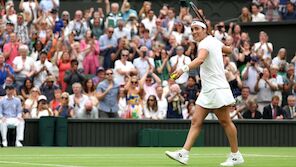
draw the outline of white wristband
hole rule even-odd
[[[185,74],[185,72],[189,72],[189,66],[187,65],[185,65],[181,67],[181,69]]]

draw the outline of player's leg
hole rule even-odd
[[[168,151],[166,151],[166,155],[172,159],[173,159],[183,164],[187,164],[189,159],[189,151],[190,151],[198,136],[201,130],[203,122],[205,118],[208,114],[208,110],[198,105],[196,105],[196,110],[193,115],[191,122],[191,126],[185,143],[183,147],[183,149],[172,152]]]
[[[214,111],[214,112],[218,119],[221,125],[224,129],[228,139],[231,149],[231,153],[229,157],[225,162],[221,163],[222,166],[232,166],[243,163],[244,161],[244,160],[238,149],[237,132],[236,128],[232,121],[230,117],[229,110],[230,108],[226,106],[224,107],[223,107]]]

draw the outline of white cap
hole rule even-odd
[[[43,100],[47,101],[47,100],[46,96],[42,95],[41,94],[38,98],[38,101]]]

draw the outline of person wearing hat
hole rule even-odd
[[[96,88],[98,84],[105,79],[105,69],[103,67],[99,67],[96,71],[96,74],[92,79],[95,86]]]
[[[37,105],[37,107],[32,109],[31,114],[31,118],[39,118],[43,116],[52,116],[53,114],[53,113],[48,104],[46,96],[42,95],[41,94],[38,98]]]
[[[20,99],[14,96],[15,91],[15,87],[12,85],[6,85],[5,90],[6,88],[6,96],[0,100],[0,124],[1,130],[0,128],[2,139],[2,145],[7,148],[7,131],[9,126],[15,126],[16,128],[16,139],[15,144],[18,148],[23,146],[21,142],[24,138],[24,133],[25,123],[22,117],[22,107]]]
[[[47,98],[47,102],[49,102],[54,99],[54,94],[55,90],[59,89],[60,87],[56,84],[55,83],[55,77],[52,75],[51,75],[47,76],[47,77],[43,83],[40,87],[41,94],[46,96]]]
[[[170,64],[172,65],[172,69],[170,70],[174,71],[179,68],[180,68],[185,65],[187,65],[191,63],[191,59],[187,56],[184,55],[184,48],[180,45],[176,47],[176,55],[170,58]],[[177,84],[182,85],[186,84],[187,80],[188,80],[189,74],[187,73],[183,73],[176,81]]]

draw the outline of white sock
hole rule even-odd
[[[240,152],[238,151],[235,153],[231,152],[231,154],[235,156],[240,154]]]
[[[189,151],[183,148],[182,147],[181,151],[183,154],[188,155],[189,153]]]

